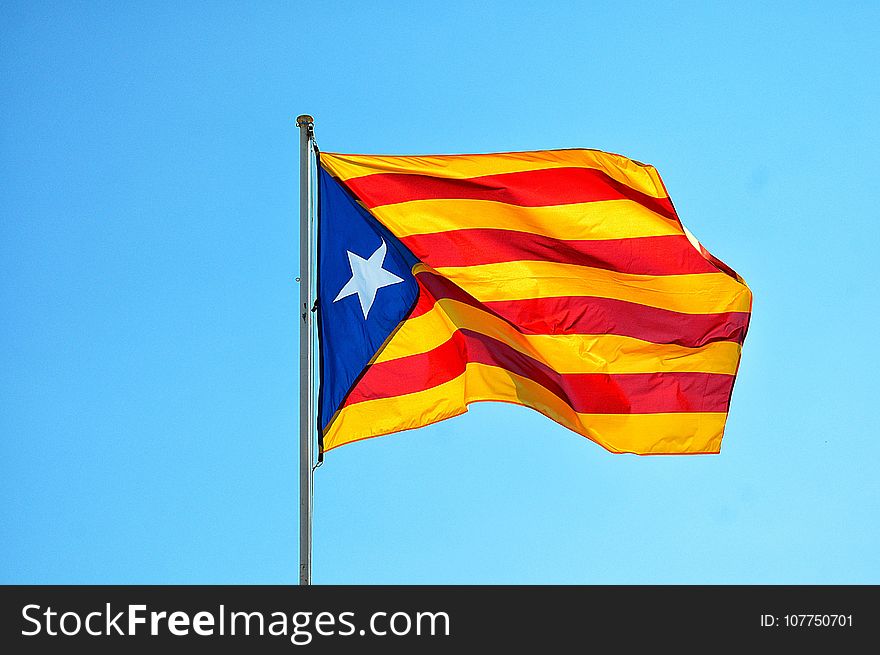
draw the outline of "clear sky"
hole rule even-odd
[[[878,3],[381,3],[3,3],[0,9],[0,583],[294,583],[297,575],[297,113],[313,113],[322,150],[362,153],[448,153],[586,147],[618,152],[657,166],[685,224],[707,248],[744,276],[754,293],[754,309],[721,456],[617,457],[527,408],[479,403],[468,414],[433,426],[335,449],[316,473],[314,579],[318,583],[880,583],[877,293],[880,18]]]

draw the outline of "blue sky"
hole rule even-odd
[[[876,257],[880,195],[877,181],[880,9],[876,3],[416,3],[1,3],[0,8],[0,502],[0,583],[294,583],[297,575],[297,143],[296,114],[314,114],[318,143],[324,150],[371,153],[445,153],[588,147],[618,152],[657,166],[684,222],[707,248],[743,275],[755,294],[754,310],[721,456],[616,457],[524,407],[481,403],[464,416],[419,430],[333,450],[316,476],[314,578],[317,583],[880,583],[880,485],[878,481]]]

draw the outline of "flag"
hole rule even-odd
[[[500,401],[529,407],[614,453],[671,454],[719,452],[751,308],[751,292],[741,277],[710,253],[683,227],[656,169],[619,155],[593,150],[571,149],[497,154],[421,156],[376,156],[321,153],[319,162],[318,315],[321,367],[318,416],[322,453],[348,443],[426,425],[464,413],[473,401]]]

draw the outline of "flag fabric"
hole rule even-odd
[[[656,169],[621,156],[594,150],[573,149],[499,154],[419,156],[377,156],[322,153],[319,160],[318,313],[321,366],[318,418],[323,452],[351,442],[427,425],[465,412],[473,401],[501,401],[527,406],[615,453],[676,454],[719,452],[751,308],[751,293],[742,278],[703,248],[682,225]]]

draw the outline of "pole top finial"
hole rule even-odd
[[[310,115],[304,114],[297,117],[296,120],[297,126],[301,128],[304,127],[311,126],[314,122],[314,118]]]

